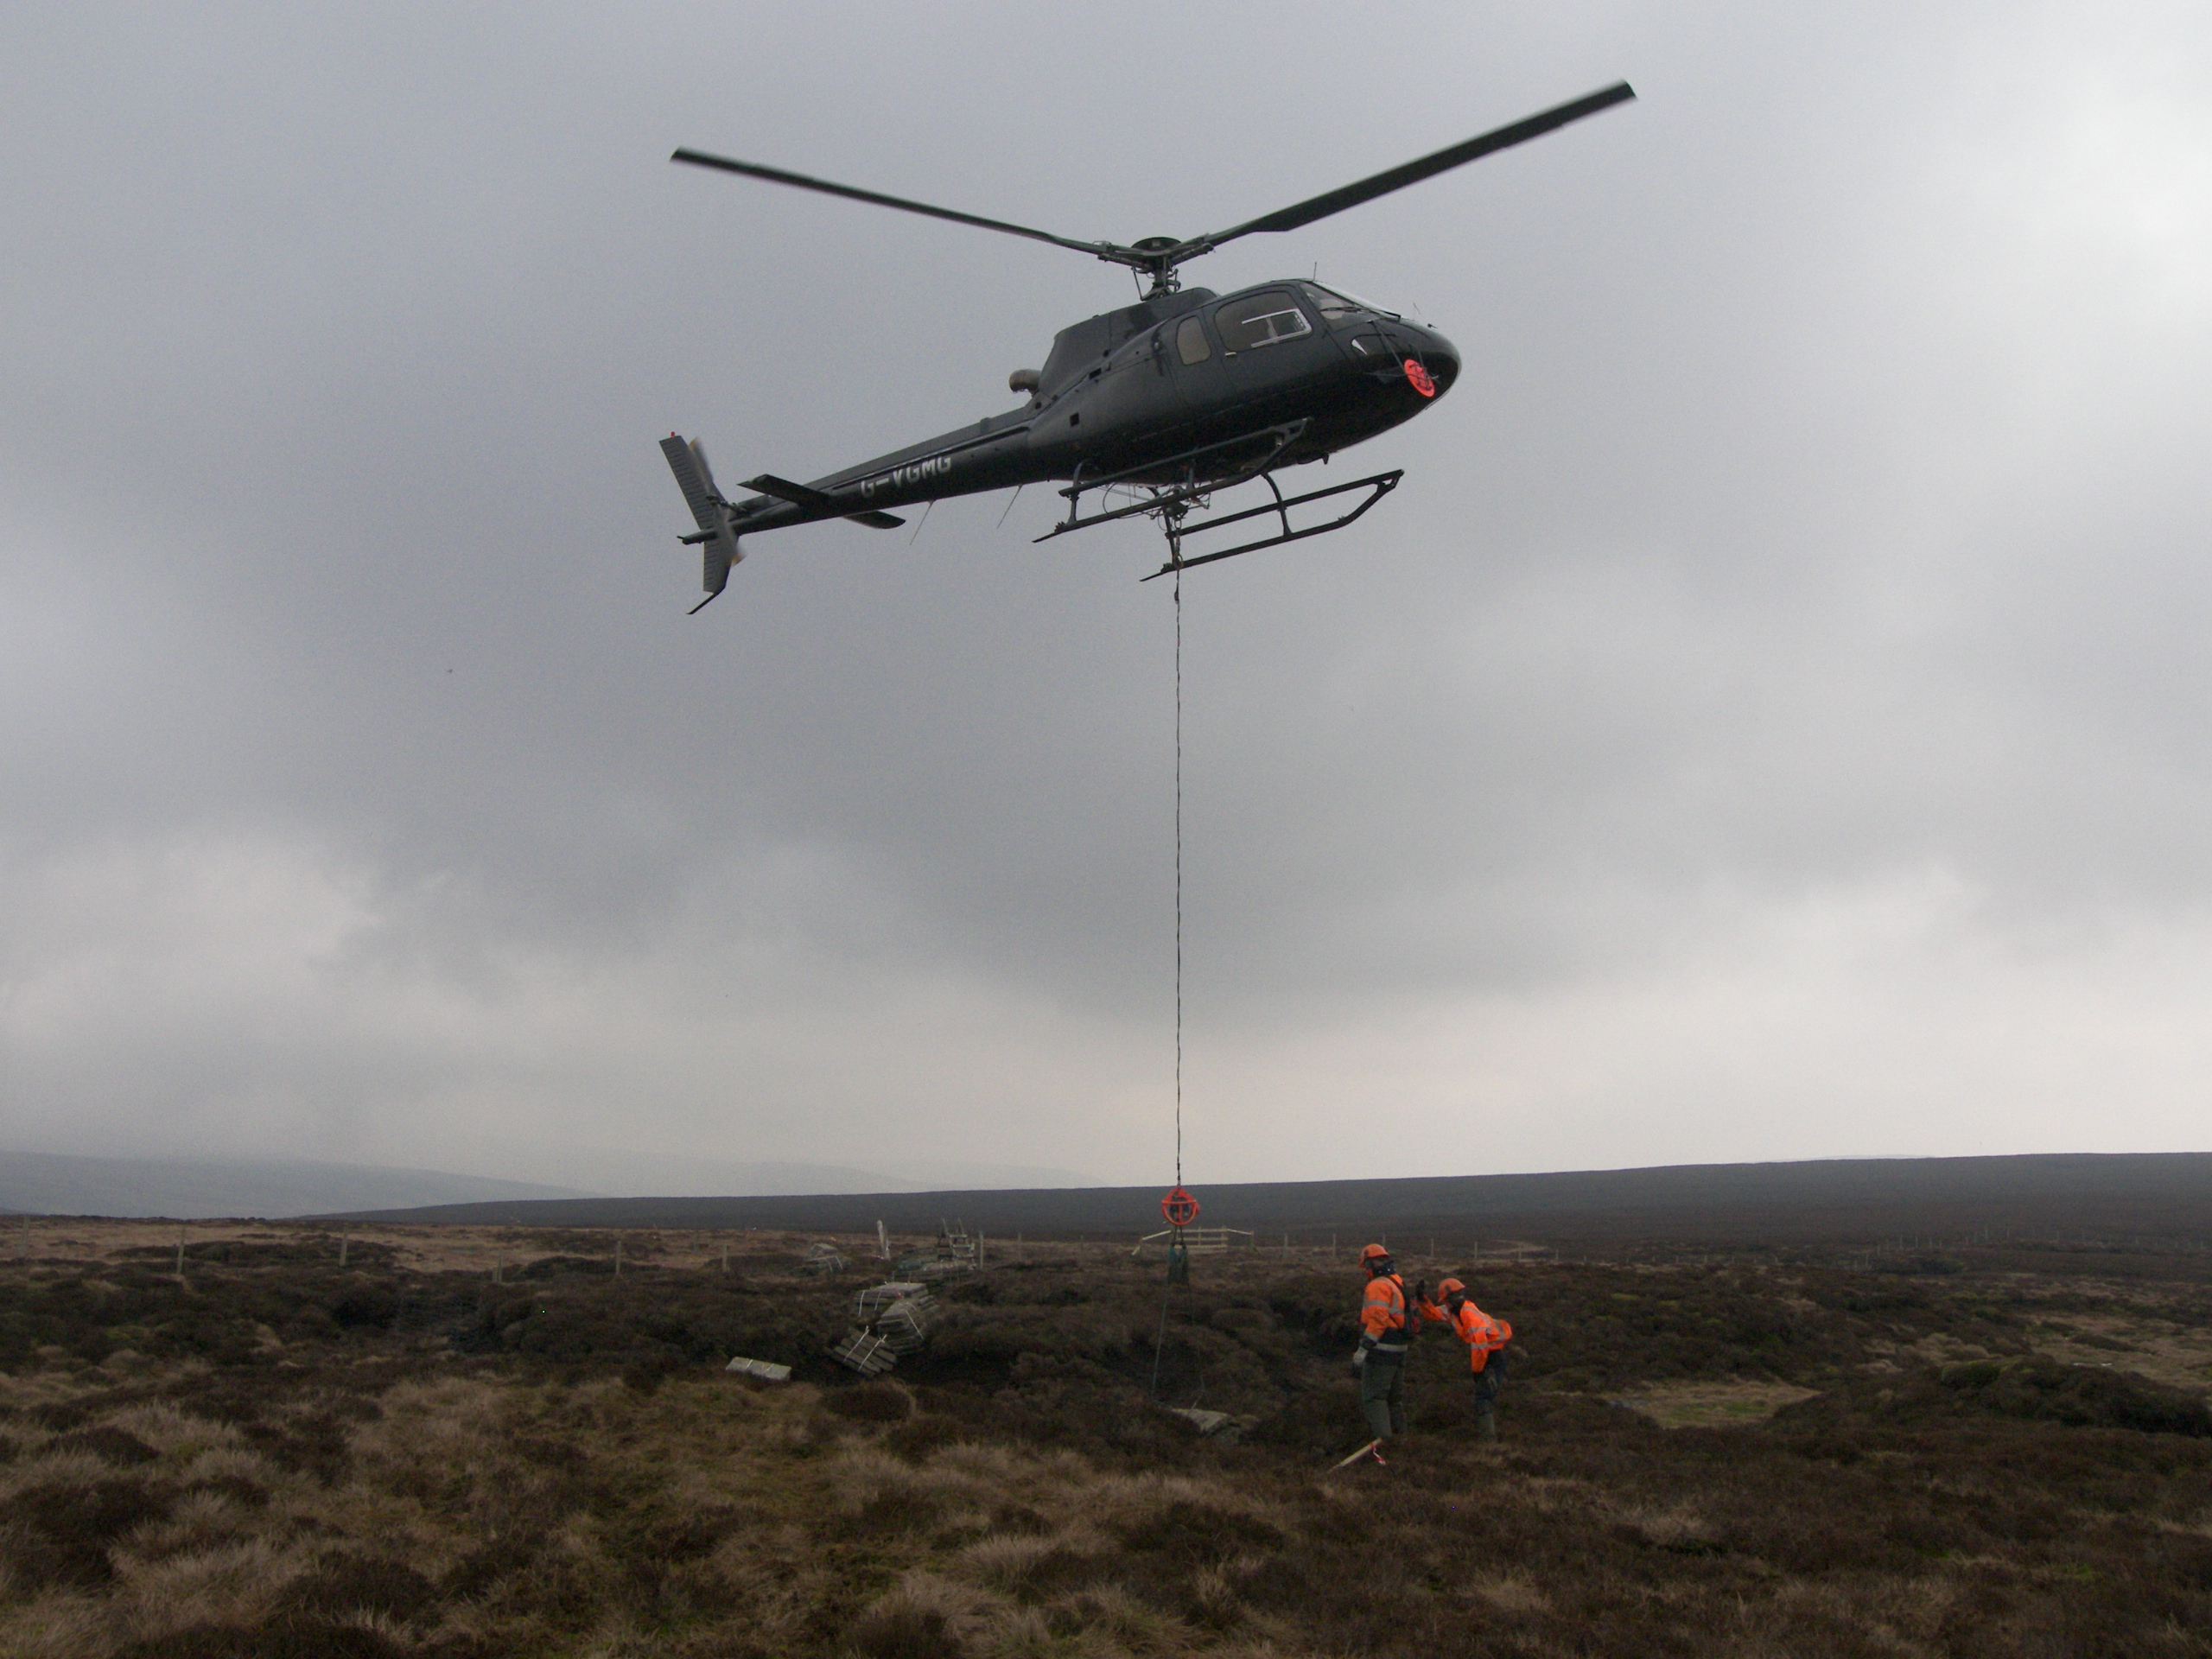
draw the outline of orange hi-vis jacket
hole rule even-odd
[[[1513,1332],[1510,1323],[1494,1319],[1469,1300],[1464,1300],[1456,1314],[1432,1302],[1421,1302],[1419,1313],[1429,1321],[1450,1325],[1458,1337],[1469,1346],[1471,1372],[1479,1373],[1486,1368],[1490,1357],[1511,1340]]]
[[[1363,1344],[1385,1352],[1403,1354],[1412,1333],[1413,1306],[1402,1278],[1394,1273],[1370,1277],[1365,1288],[1360,1319]]]

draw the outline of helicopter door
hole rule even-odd
[[[1217,307],[1212,318],[1221,341],[1227,375],[1241,404],[1260,405],[1249,412],[1262,418],[1273,418],[1267,407],[1280,401],[1296,402],[1302,384],[1329,365],[1338,355],[1305,309],[1289,291],[1274,289],[1233,299]]]
[[[1228,372],[1224,356],[1199,315],[1194,312],[1161,327],[1164,354],[1187,416],[1208,437],[1222,435],[1212,429],[1216,422],[1241,401]]]

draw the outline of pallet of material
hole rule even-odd
[[[883,1338],[865,1328],[855,1327],[829,1350],[831,1358],[865,1376],[874,1376],[892,1370],[898,1356]]]
[[[919,1282],[892,1281],[862,1289],[856,1294],[855,1313],[864,1321],[869,1320],[888,1307],[901,1301],[918,1300],[934,1310],[937,1306],[926,1286]]]
[[[894,1353],[902,1356],[919,1351],[925,1344],[930,1332],[942,1316],[932,1303],[924,1306],[923,1300],[910,1299],[895,1303],[879,1316],[874,1328]]]
[[[769,1382],[785,1382],[790,1380],[791,1366],[744,1357],[733,1357],[725,1368],[727,1372],[749,1376]]]

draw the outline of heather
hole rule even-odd
[[[307,1225],[195,1226],[178,1275],[175,1233],[147,1224],[44,1222],[29,1258],[0,1267],[0,1652],[59,1656],[757,1655],[1005,1656],[2196,1654],[2212,1647],[2212,1262],[2190,1250],[1740,1249],[1675,1261],[1514,1262],[1476,1243],[1405,1256],[1417,1275],[1456,1272],[1519,1332],[1495,1446],[1475,1442],[1463,1362],[1446,1339],[1425,1339],[1411,1362],[1412,1430],[1382,1466],[1330,1467],[1361,1442],[1350,1376],[1355,1270],[1325,1251],[1262,1249],[1201,1259],[1187,1291],[1112,1243],[1028,1242],[936,1288],[948,1312],[928,1351],[867,1382],[826,1358],[870,1272],[802,1274],[804,1236],[623,1233],[607,1233],[385,1227],[347,1237]],[[786,1385],[726,1375],[736,1354],[793,1365]],[[1210,1436],[1172,1408],[1227,1414]]]

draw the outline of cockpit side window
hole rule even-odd
[[[1313,333],[1312,325],[1288,294],[1278,291],[1251,296],[1221,306],[1215,313],[1215,323],[1223,338],[1225,349],[1231,353],[1259,349]]]
[[[1177,329],[1176,339],[1177,349],[1181,362],[1185,365],[1193,365],[1205,360],[1211,354],[1211,346],[1199,319],[1194,315],[1184,318]]]

